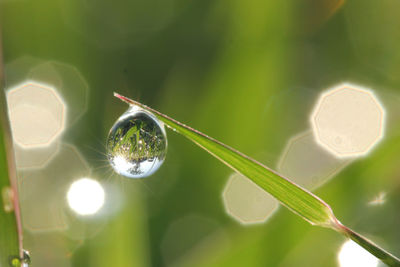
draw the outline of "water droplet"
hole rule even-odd
[[[153,114],[132,105],[116,122],[111,129],[107,141],[107,156],[110,163],[116,172],[130,178],[140,178],[148,176],[154,173],[162,164],[166,156],[167,144],[166,132],[163,125]]]
[[[31,262],[30,256],[28,251],[24,250],[23,251],[23,256],[22,260],[19,256],[10,256],[9,261],[10,266],[15,267],[29,267],[29,265]]]
[[[29,251],[25,250],[23,250],[23,257],[22,261],[23,263],[23,267],[28,267],[31,262],[31,260],[30,256]]]

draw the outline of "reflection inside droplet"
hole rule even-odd
[[[116,172],[130,178],[140,178],[148,176],[154,173],[162,164],[165,158],[167,146],[167,140],[165,130],[161,122],[156,119],[153,115],[145,111],[132,106],[128,111],[123,114],[116,122],[111,129],[107,141],[107,156],[110,163]]]

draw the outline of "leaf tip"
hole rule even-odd
[[[114,97],[116,97],[126,103],[130,104],[130,100],[129,102],[130,99],[124,96],[123,96],[116,92],[113,92]]]

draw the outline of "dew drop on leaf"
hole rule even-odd
[[[29,266],[31,262],[30,256],[28,251],[24,250],[23,251],[23,255],[22,260],[20,257],[16,256],[11,256],[10,259],[10,266],[13,267],[29,267]]]
[[[23,257],[22,261],[23,263],[22,267],[28,267],[30,265],[31,261],[30,255],[28,251],[27,250],[23,250]]]
[[[135,106],[131,106],[115,123],[111,129],[107,139],[107,156],[111,165],[116,172],[124,176],[131,178],[141,178],[146,177],[154,173],[162,164],[165,158],[167,149],[167,141],[166,134],[163,123],[161,122],[152,114]]]

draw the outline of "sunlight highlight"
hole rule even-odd
[[[130,177],[131,175],[129,170],[133,169],[135,166],[135,165],[127,161],[123,156],[120,155],[113,158],[111,164],[112,162],[112,166],[114,169],[118,174]]]
[[[339,253],[338,258],[340,267],[377,267],[379,263],[379,260],[371,254],[356,243],[348,239],[342,246]]]
[[[100,183],[95,180],[88,178],[82,178],[72,183],[68,191],[67,196],[68,203],[70,208],[75,212],[80,215],[92,215],[98,212],[104,204],[105,197],[105,193],[103,188]]]
[[[71,216],[67,216],[66,209],[68,204],[65,198],[68,189],[77,177],[91,177],[91,170],[89,165],[85,159],[76,147],[72,145],[60,142],[58,151],[44,167],[24,168],[19,169],[18,187],[21,212],[24,216],[22,223],[25,229],[31,233],[48,232],[62,232],[70,237],[70,233],[76,231],[74,227],[77,220]],[[35,149],[24,150],[24,152],[29,152],[29,157],[39,157],[40,155],[31,152],[39,150],[39,148]]]
[[[337,157],[353,157],[366,155],[377,142],[383,137],[384,131],[384,121],[385,113],[383,108],[373,93],[366,89],[350,84],[342,84],[321,95],[311,117],[311,122],[315,138],[319,144]]]
[[[13,137],[15,142],[23,148],[35,148],[48,146],[58,138],[65,128],[65,111],[66,107],[64,102],[55,89],[49,86],[32,81],[28,81],[11,89],[7,92],[7,100]]]

